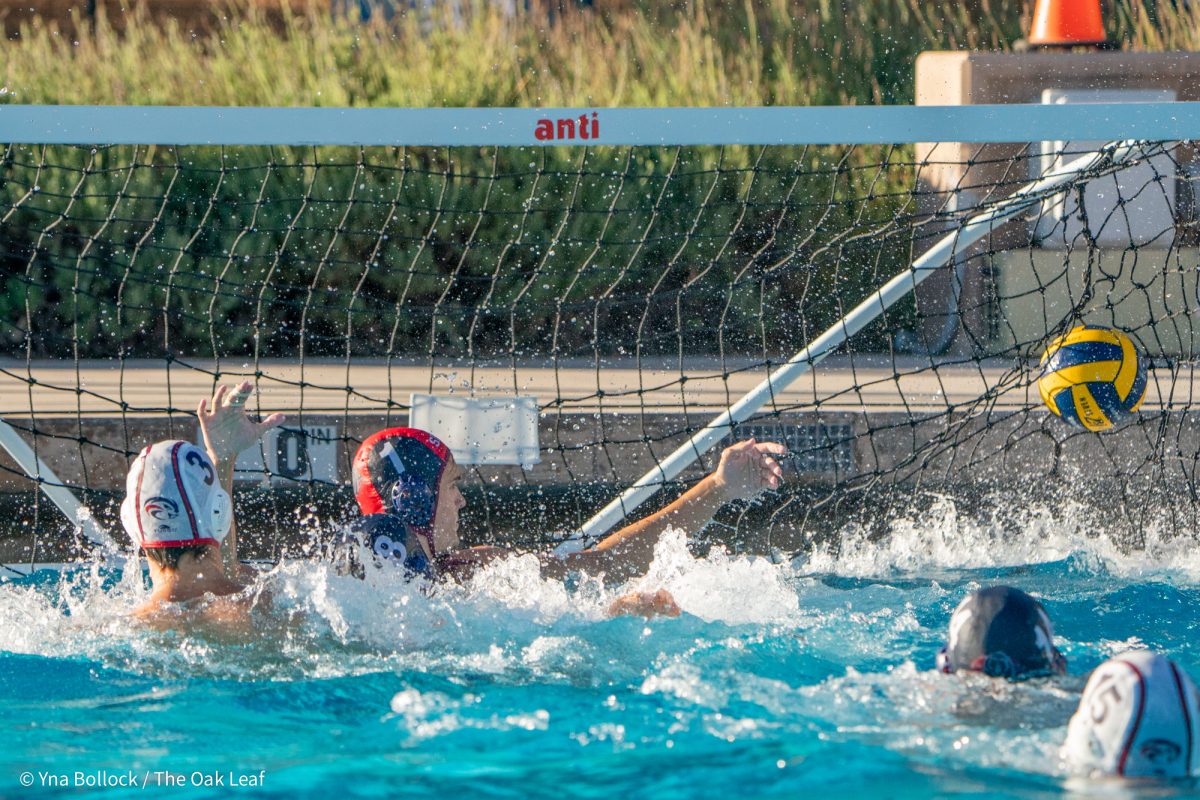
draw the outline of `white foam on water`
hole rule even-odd
[[[615,626],[626,636],[636,622],[607,620],[608,605],[623,592],[668,589],[689,619],[726,625],[775,626],[802,631],[821,649],[823,637],[868,635],[852,645],[869,650],[918,625],[902,597],[852,619],[813,613],[812,603],[833,593],[814,583],[814,576],[876,577],[903,574],[938,577],[961,570],[1052,562],[1071,558],[1079,568],[1129,579],[1169,575],[1178,582],[1200,582],[1200,550],[1190,535],[1181,535],[1164,525],[1146,528],[1144,548],[1124,548],[1089,526],[1090,510],[1070,504],[1022,508],[1018,526],[1009,515],[983,519],[961,513],[953,498],[939,497],[927,510],[895,518],[881,537],[853,525],[788,566],[762,558],[730,555],[716,547],[703,559],[690,554],[683,531],[671,530],[662,535],[647,575],[618,587],[587,577],[571,588],[542,576],[535,556],[517,555],[487,565],[463,584],[406,582],[393,573],[369,569],[365,581],[338,575],[327,563],[286,561],[263,575],[257,588],[272,596],[272,621],[244,650],[268,652],[265,662],[278,662],[285,654],[294,661],[273,667],[277,676],[394,668],[410,662],[429,668],[451,667],[455,658],[481,672],[527,669],[570,672],[570,647],[585,651]],[[207,668],[208,647],[222,645],[222,638],[148,631],[126,613],[148,597],[144,578],[134,570],[126,570],[116,585],[101,591],[103,573],[95,566],[68,572],[57,582],[28,586],[24,582],[0,581],[0,630],[5,631],[3,648],[11,652],[86,656],[133,663],[145,658],[166,668]],[[656,637],[670,636],[666,620],[644,626]],[[647,635],[639,627],[623,645],[632,648]]]
[[[1166,519],[1153,522],[1142,531],[1144,542],[1125,547],[1095,525],[1096,510],[1073,501],[1054,506],[1035,504],[1016,507],[1009,503],[1000,514],[982,518],[961,513],[953,498],[938,495],[928,509],[892,519],[883,535],[873,534],[859,525],[846,525],[833,537],[795,560],[795,567],[803,574],[831,574],[860,577],[876,577],[903,573],[932,574],[946,571],[1047,563],[1072,558],[1089,567],[1123,577],[1175,574],[1190,582],[1200,582],[1200,550],[1192,533],[1175,530]]]
[[[647,591],[664,588],[671,592],[681,609],[706,621],[717,621],[734,624],[799,622],[799,602],[791,571],[762,557],[730,556],[722,549],[714,548],[706,558],[698,559],[689,553],[685,531],[670,528],[662,536],[655,549],[654,561],[645,576],[633,584],[632,588]]]
[[[3,648],[11,652],[94,658],[115,666],[174,673],[180,670],[243,679],[285,679],[411,668],[450,674],[456,670],[493,675],[552,675],[562,679],[602,680],[648,668],[663,651],[709,635],[707,624],[795,631],[812,651],[833,658],[847,647],[861,655],[885,657],[895,642],[920,628],[905,592],[880,586],[865,606],[866,588],[857,593],[858,607],[839,607],[839,594],[810,575],[877,576],[1044,562],[1081,554],[1101,568],[1126,576],[1167,565],[1200,576],[1200,553],[1179,538],[1149,536],[1147,550],[1128,552],[1072,523],[1073,512],[1027,511],[1028,525],[1021,530],[960,515],[951,499],[943,498],[923,514],[895,520],[882,539],[848,527],[838,547],[819,548],[795,565],[778,565],[765,558],[731,555],[716,547],[703,559],[690,554],[683,531],[668,530],[657,545],[653,563],[645,576],[616,587],[588,577],[571,587],[542,577],[536,557],[521,554],[492,562],[462,584],[402,580],[396,571],[368,569],[365,581],[337,574],[327,563],[284,561],[263,575],[255,590],[271,595],[271,610],[247,641],[185,632],[150,631],[127,614],[149,595],[143,577],[127,569],[115,586],[101,591],[102,574],[96,566],[67,573],[57,582],[33,586],[0,581],[0,629],[6,632]],[[623,592],[668,589],[684,612],[683,620],[608,620],[607,608]],[[621,656],[604,664],[607,651]],[[712,647],[726,636],[717,632]]]
[[[550,712],[541,708],[528,712],[479,716],[471,713],[480,702],[480,696],[469,693],[457,698],[435,691],[422,692],[414,688],[409,688],[396,693],[390,701],[391,714],[385,720],[396,720],[407,745],[466,729],[500,732],[512,730],[543,731],[549,727]]]
[[[63,575],[54,585],[27,586],[9,582],[0,583],[0,630],[4,631],[3,648],[10,652],[29,654],[61,655],[93,652],[105,636],[120,637],[125,630],[133,630],[136,626],[128,617],[128,610],[150,595],[137,574],[125,574],[107,591],[101,589],[106,572],[97,562]]]
[[[338,575],[328,563],[285,561],[263,574],[251,592],[271,599],[254,607],[257,620],[246,632],[152,630],[128,614],[148,597],[146,582],[137,570],[126,570],[116,584],[103,590],[104,572],[97,566],[72,570],[33,585],[0,581],[0,629],[7,632],[2,646],[10,652],[97,659],[110,666],[160,674],[200,674],[238,679],[284,679],[410,668],[449,672],[457,670],[487,674],[528,673],[564,676],[590,672],[612,647],[638,670],[658,655],[655,639],[670,639],[672,620],[608,619],[608,606],[623,593],[668,588],[689,618],[729,624],[803,624],[791,570],[761,559],[733,557],[717,550],[702,560],[690,555],[683,532],[669,531],[660,542],[648,575],[615,587],[585,576],[570,589],[560,580],[543,578],[537,558],[518,554],[489,564],[464,583],[405,581],[397,571],[368,568],[365,580]]]

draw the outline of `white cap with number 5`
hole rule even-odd
[[[1076,771],[1130,777],[1182,778],[1197,774],[1200,768],[1200,699],[1190,677],[1169,659],[1148,651],[1134,651],[1121,654],[1105,662],[1091,674],[1076,712],[1070,722],[1061,755]]]

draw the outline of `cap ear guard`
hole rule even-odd
[[[936,656],[936,668],[941,672],[945,674],[951,674],[955,671],[949,655],[948,645],[943,645],[939,650]]]
[[[219,485],[212,488],[210,497],[209,512],[213,536],[218,542],[223,542],[231,530],[233,521],[233,511],[231,497]]]

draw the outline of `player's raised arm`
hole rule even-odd
[[[208,454],[215,465],[220,484],[232,498],[234,470],[237,455],[254,444],[269,430],[282,424],[285,419],[284,414],[276,413],[259,422],[252,421],[246,413],[245,404],[253,392],[253,386],[248,380],[236,386],[218,385],[211,399],[201,399],[196,410]],[[235,576],[239,569],[236,519],[235,515],[229,533],[222,543],[222,553],[227,576]]]
[[[653,558],[654,548],[662,533],[669,527],[677,527],[689,532],[697,531],[707,524],[719,508],[727,502],[752,498],[761,492],[779,487],[783,472],[775,457],[786,453],[786,447],[780,444],[749,439],[730,446],[722,452],[717,468],[668,506],[615,532],[599,542],[593,549],[569,555],[564,559],[546,559],[544,569],[551,574],[575,570],[604,573],[617,578],[632,576],[647,569]]]

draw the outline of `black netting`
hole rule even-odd
[[[1031,146],[679,148],[434,148],[82,147],[7,145],[0,163],[1,415],[109,525],[129,458],[155,438],[196,436],[193,408],[217,382],[254,379],[262,409],[291,412],[288,430],[244,464],[246,528],[268,556],[313,515],[331,520],[347,513],[346,467],[358,442],[380,425],[405,422],[411,392],[536,396],[541,413],[538,464],[475,467],[467,524],[475,538],[533,538],[576,525],[940,239],[1087,145],[1068,145],[1062,159]],[[744,424],[739,434],[782,439],[791,446],[789,487],[768,501],[723,515],[752,546],[793,545],[852,520],[859,524],[930,491],[991,498],[1006,492],[1103,493],[1111,524],[1133,538],[1147,523],[1195,526],[1194,479],[1200,448],[1191,411],[1198,264],[1191,146],[1150,145],[1123,165],[1100,164],[976,243]],[[1114,434],[1078,432],[1048,414],[1036,391],[1037,358],[1049,340],[1084,321],[1128,332],[1154,367],[1144,410]],[[11,461],[1,458],[0,501],[11,507],[4,561],[60,558],[70,532]],[[712,465],[710,453],[684,479]]]

